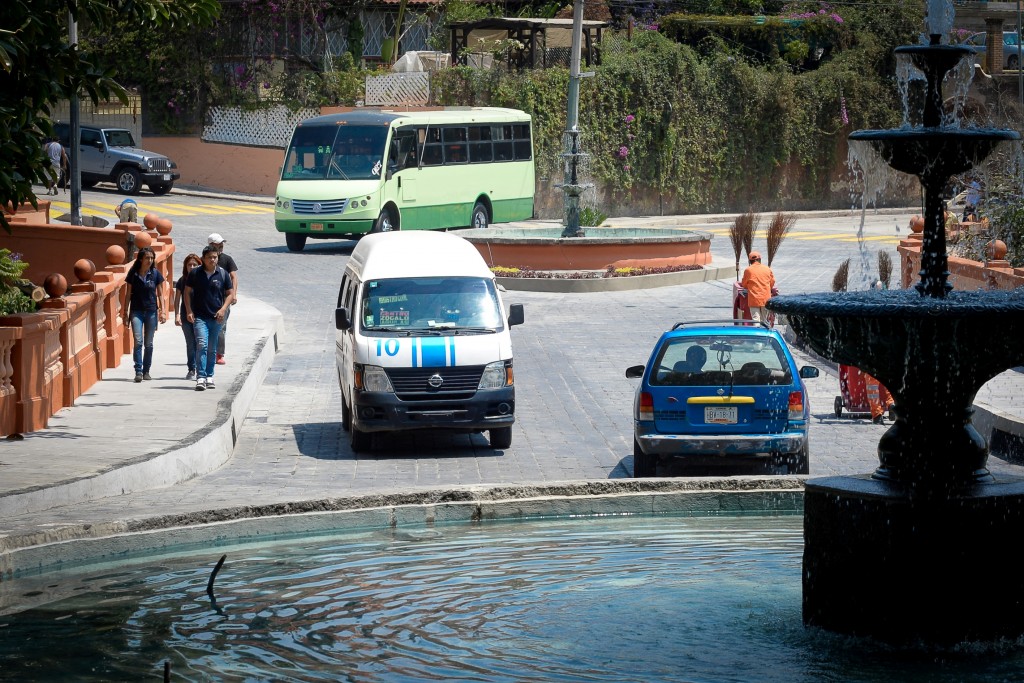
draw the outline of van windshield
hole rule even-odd
[[[330,125],[301,126],[296,129],[285,157],[285,162],[282,172],[282,180],[318,180],[327,179],[350,180],[379,180],[382,174],[384,149],[389,128],[385,126],[345,126],[334,124]]]
[[[422,333],[445,330],[460,332],[493,332],[501,329],[503,325],[493,281],[486,278],[420,277],[371,280],[365,284],[360,308],[362,329],[368,331]]]

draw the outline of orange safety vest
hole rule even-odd
[[[757,307],[763,307],[772,295],[772,290],[775,286],[774,276],[771,269],[758,261],[748,267],[744,272],[741,284],[748,291],[748,306],[752,308]]]

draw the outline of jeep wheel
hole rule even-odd
[[[130,195],[137,195],[140,190],[140,177],[138,171],[129,167],[127,167],[120,170],[116,177],[116,184],[119,190],[124,193]]]
[[[149,186],[151,191],[155,195],[164,195],[168,193],[172,188],[173,183],[162,183],[160,184],[154,184]]]
[[[286,244],[289,251],[296,252],[301,252],[304,248],[307,238],[306,234],[292,233],[285,233]]]

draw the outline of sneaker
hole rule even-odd
[[[134,380],[137,383],[141,383],[143,380],[143,374],[141,373],[136,373]]]
[[[206,383],[206,389],[212,390],[215,389],[215,384],[213,378],[211,377],[212,378],[207,378]]]
[[[197,375],[195,370],[189,370],[185,378],[187,380],[195,380],[197,379]]]
[[[205,378],[198,378],[196,381],[195,391],[204,391],[206,388],[206,383]]]
[[[152,378],[150,374],[148,373],[143,373],[143,380],[149,381],[153,379]]]
[[[218,354],[216,358],[216,364],[223,365],[227,364],[226,363],[224,356],[225,355]]]

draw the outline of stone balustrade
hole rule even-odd
[[[123,355],[132,352],[131,332],[122,321],[126,277],[135,249],[148,246],[154,249],[157,267],[169,284],[165,289],[165,310],[171,310],[174,275],[174,247],[169,220],[146,220],[151,230],[137,224],[118,224],[113,228],[90,228],[26,221],[12,222],[10,235],[0,231],[0,246],[21,254],[29,266],[24,276],[43,286],[48,295],[34,312],[0,317],[0,437],[45,429],[51,415],[70,405],[102,377],[104,371],[119,366]]]
[[[983,262],[952,256],[948,257],[949,282],[955,290],[964,291],[991,290],[1010,290],[1024,286],[1024,268],[1014,268],[1005,260],[1006,246],[999,239],[989,244],[989,259]],[[901,286],[907,289],[918,282],[921,261],[922,233],[917,230],[918,226],[912,221],[910,226],[913,231],[906,239],[901,241],[897,249],[900,256],[901,266]]]

